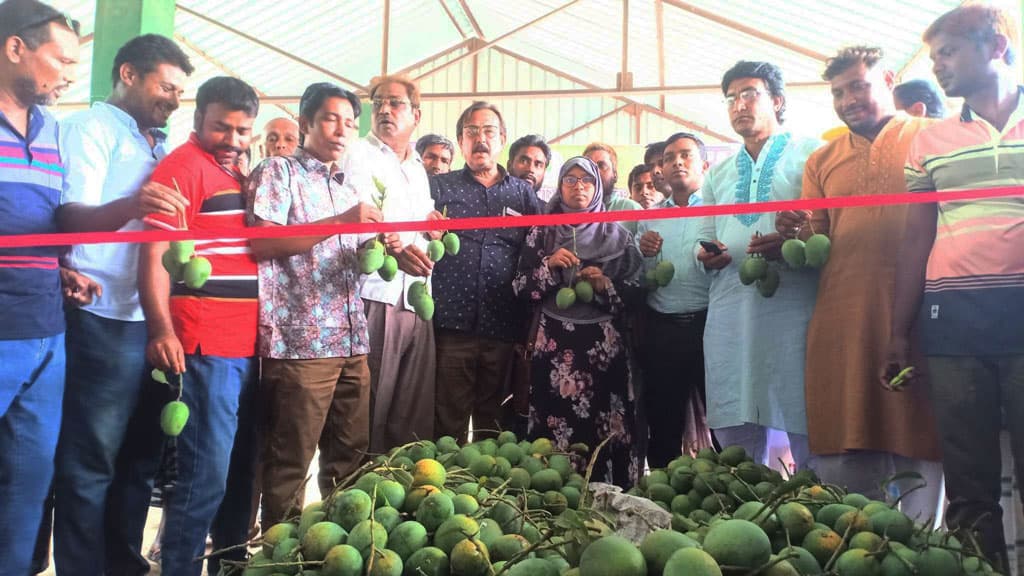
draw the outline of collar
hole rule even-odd
[[[30,143],[34,141],[43,128],[49,115],[47,110],[40,106],[34,104],[29,107],[27,114],[28,118],[27,132],[25,135],[25,141]],[[19,138],[21,133],[20,127],[16,129],[3,112],[0,110],[0,122],[7,125],[12,132]]]
[[[687,207],[691,207],[702,204],[702,193],[700,189],[698,189],[691,194],[688,198]],[[674,202],[674,195],[669,194],[659,207],[668,208],[679,206]]]
[[[1011,114],[1011,118],[1017,115],[1024,114],[1024,85],[1018,85],[1018,102],[1015,111]],[[973,112],[965,102],[962,107],[960,118],[960,122],[970,122],[974,121],[974,116]]]
[[[93,107],[107,111],[113,117],[127,127],[133,132],[141,135],[142,133],[135,118],[122,109],[118,107],[102,101],[93,102]],[[165,143],[167,136],[166,132],[156,128],[150,128],[147,132],[153,137],[155,144]]]
[[[388,145],[382,141],[371,131],[366,137],[366,141],[373,146],[383,152],[394,154],[397,158],[397,153]],[[401,163],[409,161],[414,161],[422,164],[422,159],[416,150],[414,145],[411,143],[406,149],[406,158],[398,158]]]
[[[507,183],[511,177],[503,166],[499,164],[496,165],[500,175],[499,183]],[[461,171],[463,178],[469,181],[479,184],[466,164]]]
[[[332,174],[332,166],[325,163],[314,156],[300,146],[296,148],[293,156],[306,171],[313,172],[317,172],[327,176],[331,176],[336,180],[338,184],[343,184],[346,175],[341,171],[339,162],[333,164],[339,168]]]

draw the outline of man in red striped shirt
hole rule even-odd
[[[246,240],[220,239],[195,242],[195,257],[208,258],[213,271],[203,286],[190,288],[181,282],[172,282],[160,261],[168,242],[150,243],[140,249],[139,290],[148,330],[147,360],[168,374],[181,374],[182,398],[192,412],[177,441],[178,475],[174,490],[165,503],[166,522],[162,546],[162,573],[186,576],[200,576],[202,563],[193,560],[204,554],[206,537],[223,498],[238,421],[240,398],[250,394],[258,374],[255,353],[257,317],[257,267]],[[217,77],[206,82],[198,89],[194,131],[188,142],[170,153],[154,170],[152,180],[179,191],[190,202],[185,213],[176,218],[154,213],[145,219],[146,226],[163,230],[245,228],[245,212],[241,175],[237,167],[238,156],[249,146],[259,101],[252,87],[235,78]],[[234,512],[246,523],[250,512],[242,510]],[[215,542],[215,549],[240,542]]]

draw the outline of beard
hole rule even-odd
[[[26,76],[22,76],[15,79],[13,87],[13,92],[15,97],[23,106],[27,107],[33,105],[46,106],[50,106],[56,103],[56,97],[51,93],[40,93],[39,88],[36,82],[32,77]]]

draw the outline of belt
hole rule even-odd
[[[663,318],[667,321],[679,323],[690,323],[698,321],[706,320],[707,310],[702,310],[694,312],[680,313],[664,313],[651,309],[648,310],[655,315]]]

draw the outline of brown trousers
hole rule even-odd
[[[512,357],[513,343],[501,341],[453,331],[437,330],[436,335],[437,363],[435,405],[435,436],[447,435],[453,436],[462,444],[466,439],[471,415],[474,427],[474,440],[495,436],[491,431],[499,428],[502,417],[501,404],[504,386]]]
[[[369,428],[370,377],[366,355],[352,357],[300,360],[262,359],[262,386],[267,396],[268,417],[263,459],[263,485],[264,525],[269,526],[295,514],[301,509],[304,494],[303,485],[311,461],[318,446],[320,450],[318,482],[322,498],[327,496],[335,485],[355,470],[360,464],[368,448]]]
[[[390,449],[416,440],[433,438],[434,425],[435,367],[436,358],[433,325],[421,319],[412,311],[379,302],[364,300],[371,350],[368,360],[371,377],[371,419],[370,452],[383,454]]]

